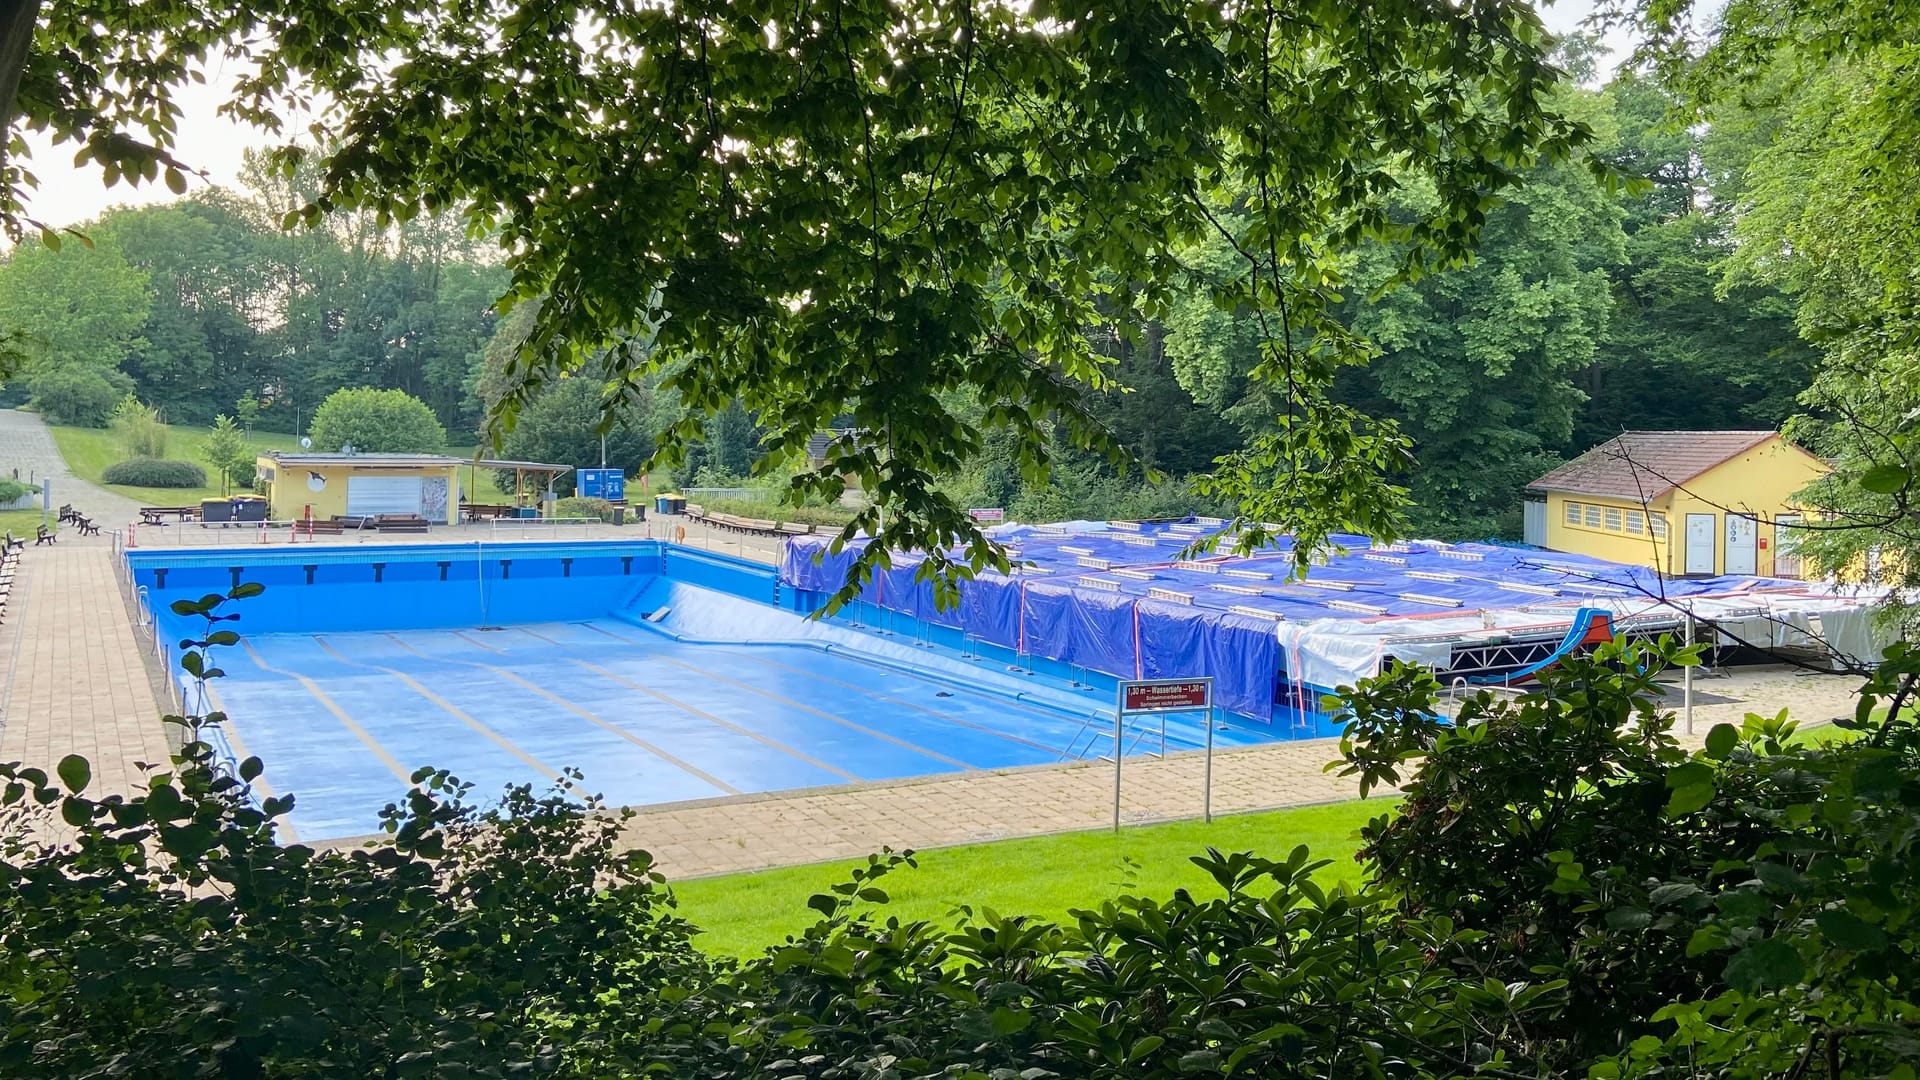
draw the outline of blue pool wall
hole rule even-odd
[[[952,615],[934,610],[926,617],[865,602],[848,605],[826,619],[804,618],[825,604],[826,593],[784,587],[774,567],[659,541],[430,545],[129,551],[128,565],[170,637],[196,636],[202,628],[167,611],[172,601],[226,591],[241,581],[265,585],[263,594],[231,606],[242,635],[456,628],[590,620],[609,616],[691,640],[790,642],[853,650],[907,670],[1020,695],[1032,694],[1078,710],[1111,708],[1119,680],[1106,653],[1133,655],[1131,616],[1110,626],[1084,626],[1072,637],[1086,646],[1063,658],[1028,654],[966,632]],[[1242,718],[1273,726],[1274,738],[1313,738],[1339,735],[1341,726],[1316,708],[1319,689],[1298,694],[1269,674],[1263,700],[1231,703]],[[1212,658],[1225,665],[1270,667],[1269,644],[1247,641],[1251,653]],[[1027,619],[1052,619],[1047,609],[1030,593]],[[1102,639],[1125,634],[1125,644]],[[668,609],[656,624],[648,617]]]

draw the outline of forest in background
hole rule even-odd
[[[1583,159],[1540,166],[1489,215],[1475,259],[1378,296],[1399,254],[1378,244],[1347,256],[1343,319],[1379,350],[1371,363],[1342,370],[1335,395],[1370,415],[1394,420],[1413,441],[1417,465],[1393,480],[1409,489],[1415,532],[1449,539],[1519,535],[1521,491],[1535,475],[1624,429],[1773,428],[1788,420],[1811,381],[1815,352],[1796,332],[1794,300],[1753,273],[1736,273],[1734,231],[1744,216],[1767,210],[1748,182],[1751,163],[1793,114],[1794,102],[1759,96],[1705,128],[1678,125],[1674,100],[1648,79],[1627,74],[1596,90],[1593,45],[1577,38],[1562,46],[1567,111],[1597,132]],[[203,425],[240,412],[264,430],[303,431],[318,402],[340,387],[399,388],[427,403],[458,444],[514,386],[510,368],[532,324],[530,304],[500,315],[494,303],[510,280],[493,244],[442,216],[382,229],[367,215],[333,214],[312,230],[282,232],[281,219],[311,195],[312,178],[281,176],[255,161],[239,190],[212,189],[165,206],[116,210],[84,229],[92,244],[22,245],[0,269],[0,325],[17,328],[26,363],[4,390],[9,403],[73,392],[81,380],[107,408],[130,392],[178,424]],[[1094,412],[1165,484],[1119,476],[1105,460],[1060,444],[1049,480],[1023,475],[1010,440],[989,439],[984,451],[947,486],[964,504],[1005,506],[1027,519],[1166,514],[1213,507],[1185,481],[1274,424],[1276,401],[1254,377],[1262,334],[1246,314],[1216,305],[1207,278],[1236,273],[1236,254],[1222,240],[1189,253],[1193,287],[1159,319],[1091,328],[1094,345],[1112,360],[1116,388],[1092,391]],[[603,383],[579,376],[552,384],[524,408],[500,449],[509,456],[593,464]],[[761,457],[755,419],[737,404],[710,418],[675,480],[722,486],[745,483]],[[669,392],[624,385],[607,463],[635,470],[683,409]],[[1432,194],[1411,183],[1394,195],[1394,209],[1417,213]],[[1595,179],[1594,160],[1615,170],[1613,185]]]

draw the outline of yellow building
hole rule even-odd
[[[270,503],[269,518],[281,521],[310,518],[323,521],[339,516],[413,515],[437,524],[458,524],[460,509],[459,469],[464,459],[426,454],[320,453],[275,452],[256,459],[256,480],[264,486]]]
[[[1529,507],[1529,541],[1548,549],[1649,566],[1672,576],[1734,574],[1799,577],[1793,526],[1804,516],[1792,501],[1795,494],[1828,470],[1822,461],[1770,431],[1626,432],[1532,482],[1529,488],[1545,497]]]

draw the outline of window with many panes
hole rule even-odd
[[[1665,513],[1653,512],[1650,516],[1650,523],[1651,535],[1657,539],[1664,539],[1667,534],[1667,522]]]
[[[1640,511],[1628,511],[1626,515],[1626,531],[1631,534],[1640,535],[1645,532],[1645,515]]]
[[[1564,515],[1564,524],[1578,526],[1581,520],[1581,504],[1568,500],[1565,504]]]
[[[1584,507],[1584,524],[1590,528],[1599,528],[1601,524],[1601,508],[1596,505],[1589,504]]]
[[[1608,507],[1604,509],[1605,521],[1605,529],[1616,532],[1622,531],[1623,514],[1620,508]]]

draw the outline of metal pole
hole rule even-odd
[[[1122,766],[1123,750],[1124,686],[1117,691],[1115,714],[1113,829],[1116,834],[1120,831],[1121,821]]]
[[[1694,665],[1690,664],[1683,669],[1683,709],[1685,730],[1688,735],[1693,734],[1693,679]],[[1694,619],[1689,611],[1685,624],[1685,643],[1689,648],[1694,644],[1695,636]]]
[[[1210,824],[1212,820],[1211,805],[1211,782],[1214,746],[1214,711],[1210,706],[1205,715],[1205,721],[1207,726],[1204,770],[1203,821]]]

